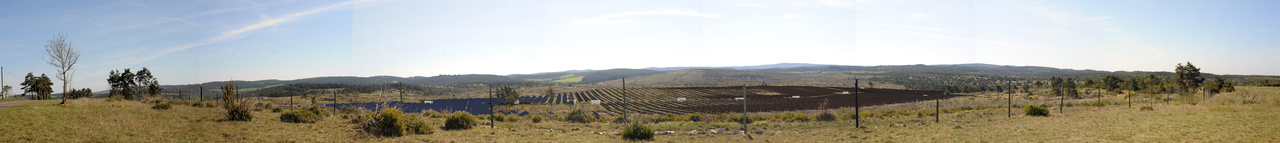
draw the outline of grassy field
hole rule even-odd
[[[22,98],[2,98],[4,99],[0,99],[0,102],[7,101],[15,101],[28,100],[30,99]]]
[[[1280,89],[1272,87],[1240,87],[1241,91],[1218,95],[1198,105],[1156,103],[1153,111],[1139,111],[1138,106],[1130,107],[1123,105],[1066,107],[1065,114],[1054,109],[1049,117],[1015,116],[1006,118],[1006,109],[969,110],[943,114],[941,123],[934,123],[932,116],[904,116],[864,118],[862,128],[855,128],[850,120],[827,122],[780,122],[758,121],[751,124],[752,129],[763,129],[767,133],[753,134],[754,140],[741,135],[696,134],[692,135],[657,135],[654,142],[851,142],[859,141],[882,142],[1271,142],[1280,141],[1280,94]],[[527,119],[516,122],[498,122],[496,129],[484,127],[459,131],[438,130],[433,134],[398,137],[371,137],[360,135],[355,125],[336,115],[316,123],[286,123],[279,121],[279,114],[266,111],[254,112],[255,120],[250,122],[224,121],[225,111],[220,108],[204,108],[178,105],[168,110],[150,109],[151,105],[132,101],[107,102],[101,99],[76,99],[69,105],[57,105],[57,100],[41,101],[0,111],[0,142],[456,142],[621,142],[620,135],[601,135],[597,132],[620,132],[620,124],[594,123],[583,124],[556,122],[533,123]],[[717,128],[740,129],[741,124],[722,122],[663,122],[649,125],[656,131],[671,131],[684,132]],[[443,119],[433,118],[428,121],[439,126],[443,123]]]
[[[579,82],[586,76],[576,76],[572,77],[562,77],[562,79],[560,79],[552,81],[553,82],[570,83],[574,83]]]

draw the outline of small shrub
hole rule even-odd
[[[228,120],[239,121],[251,121],[253,117],[251,112],[249,109],[241,108],[237,108],[235,109],[228,109]]]
[[[441,118],[445,117],[445,115],[438,112],[434,110],[424,110],[422,113],[424,117],[435,118]]]
[[[1153,107],[1149,106],[1141,106],[1140,109],[1140,111],[1152,111],[1154,110]]]
[[[155,109],[164,110],[171,109],[172,107],[172,105],[166,102],[159,102],[161,103],[157,103],[151,108]]]
[[[295,123],[314,123],[320,120],[320,117],[314,113],[309,111],[301,110],[293,110],[295,111],[288,112],[281,114],[280,120],[284,122]]]
[[[407,133],[420,134],[430,134],[434,133],[435,128],[433,127],[424,120],[423,117],[411,114],[407,114],[404,121],[405,123]]]
[[[701,122],[703,119],[703,115],[699,113],[694,113],[696,114],[689,114],[688,117],[689,121],[696,122]]]
[[[535,123],[539,123],[543,121],[544,119],[544,117],[540,115],[530,115],[529,117],[532,122]]]
[[[466,112],[455,112],[446,119],[445,128],[447,130],[464,130],[469,129],[476,125],[476,122],[472,115]]]
[[[1025,114],[1031,116],[1047,116],[1049,115],[1049,111],[1046,108],[1038,106],[1028,106],[1025,110]]]
[[[327,117],[331,115],[329,108],[320,106],[311,106],[303,108],[302,109],[313,113],[319,116],[320,117]]]
[[[814,118],[818,121],[833,121],[837,120],[835,115],[831,113],[825,112],[823,112],[816,117]]]
[[[272,112],[274,113],[278,113],[283,111],[283,108],[278,107],[274,107],[273,109],[272,107]]]
[[[622,133],[623,138],[629,140],[652,140],[654,134],[652,130],[648,127],[638,123],[633,123],[625,127],[624,131]]]
[[[404,114],[396,108],[385,108],[375,115],[373,117],[371,121],[362,124],[366,132],[381,136],[401,136],[405,135],[406,131],[406,126],[403,121]]]
[[[519,122],[521,117],[517,114],[507,114],[504,118],[506,122]]]
[[[494,118],[492,119],[499,122],[506,121],[506,115],[502,113],[494,113],[489,115],[488,118]]]
[[[573,110],[566,115],[564,120],[568,122],[579,123],[585,123],[590,122],[586,119],[586,115],[580,110]]]
[[[109,102],[121,101],[125,100],[123,96],[117,95],[113,96],[112,96],[105,101]]]

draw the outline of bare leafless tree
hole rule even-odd
[[[56,77],[63,82],[63,91],[62,102],[59,104],[66,104],[67,92],[68,85],[71,81],[72,71],[76,69],[77,62],[81,52],[73,45],[67,41],[67,35],[64,33],[58,33],[45,46],[45,54],[49,56],[44,60],[48,63],[58,68]]]

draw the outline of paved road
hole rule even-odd
[[[0,102],[0,110],[6,109],[12,107],[14,107],[30,103],[40,101],[38,100],[25,100],[21,101],[12,101]]]

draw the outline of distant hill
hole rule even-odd
[[[739,66],[717,67],[655,67],[645,68],[643,69],[662,71],[672,71],[690,69],[721,69],[744,70],[755,70],[762,69],[785,68],[805,67],[814,66],[826,66],[819,64],[795,63],[779,63],[777,64],[760,65],[752,66]]]
[[[407,84],[446,85],[452,85],[478,83],[515,83],[530,82],[525,80],[506,76],[479,74],[470,74],[466,75],[444,75],[428,77],[415,76],[406,78],[402,77],[388,76],[359,77],[351,76],[319,77],[307,78],[292,80],[277,80],[273,79],[269,80],[245,81],[237,80],[235,83],[238,89],[249,89],[249,90],[287,84],[302,83],[326,83],[349,84],[382,84],[400,82]],[[189,90],[194,90],[201,86],[207,89],[217,89],[224,85],[226,81],[217,81],[199,84],[199,86],[193,85],[166,85],[162,86],[167,92],[180,89]]]
[[[853,77],[852,75],[838,74],[816,74],[796,73],[780,72],[758,71],[735,70],[721,69],[687,69],[634,78],[629,79],[627,83],[640,84],[668,83],[683,82],[725,81],[775,81],[794,80],[817,81],[834,81],[848,79]]]
[[[550,81],[562,79],[581,78],[581,80],[576,82],[569,82],[572,83],[591,84],[611,80],[620,79],[623,77],[631,77],[644,76],[663,73],[662,71],[643,69],[611,69],[605,70],[573,73],[567,72],[539,73],[541,74],[511,75],[511,77],[519,78],[532,81]]]

